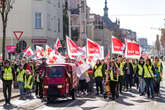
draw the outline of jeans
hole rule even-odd
[[[3,92],[5,100],[5,103],[10,103],[11,95],[12,81],[11,79],[10,81],[4,80],[3,83]],[[8,92],[8,93],[7,94],[7,92]]]
[[[145,80],[143,78],[139,77],[139,90],[140,94],[144,94],[145,93],[145,89],[146,85]]]
[[[23,96],[24,94],[24,83],[22,82],[18,82],[18,86],[20,91],[20,96]]]
[[[43,84],[40,82],[36,82],[36,88],[35,93],[37,97],[39,95],[40,98],[43,98]]]
[[[101,94],[103,94],[103,90],[102,77],[97,77],[95,78],[96,86],[96,90],[98,95],[99,93],[99,87],[100,89]]]
[[[154,95],[154,88],[153,79],[151,78],[145,78],[146,86],[147,90],[147,94],[149,98],[151,94],[153,97]],[[150,95],[150,91],[151,89],[151,93]]]
[[[79,88],[81,92],[85,92],[87,89],[87,85],[86,80],[79,80]]]
[[[125,85],[127,90],[128,90],[128,86],[129,86],[131,90],[132,86],[132,78],[130,74],[128,75],[127,73],[125,76]]]
[[[113,101],[115,98],[116,96],[117,98],[117,87],[116,89],[117,85],[117,82],[115,81],[110,81],[110,83],[109,83],[112,96]]]
[[[120,92],[121,93],[122,92],[122,88],[124,84],[123,81],[124,83],[124,76],[119,76],[119,84],[118,82],[119,86],[118,84],[118,89]]]

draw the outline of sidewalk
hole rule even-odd
[[[4,101],[3,88],[2,81],[0,79],[0,102]],[[12,89],[12,98],[20,96],[19,95],[19,90],[17,89]]]

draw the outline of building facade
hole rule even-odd
[[[148,42],[146,38],[138,38],[138,42],[141,47],[143,48],[147,48],[148,46]]]
[[[124,41],[125,39],[133,41],[137,41],[137,37],[136,32],[133,31],[129,29],[125,29],[123,28],[121,29],[120,30],[120,35],[122,40]]]
[[[79,44],[79,45],[83,46],[85,43],[87,36],[87,12],[88,10],[86,0],[68,0],[68,5],[70,20],[70,24],[69,22],[70,28],[70,35],[72,39],[73,40]]]
[[[17,41],[13,33],[15,31],[22,31],[23,33],[21,38],[19,39],[26,41],[27,45],[31,46],[31,47],[35,48],[36,45],[39,45],[44,47],[47,44],[53,47],[54,44],[57,38],[62,39],[63,37],[63,0],[16,0],[14,4],[13,3],[13,8],[9,14],[7,28],[7,34],[6,45],[16,45]],[[0,39],[2,39],[2,30],[0,30]],[[0,44],[2,44],[2,42],[0,42]],[[1,20],[0,23],[1,25]]]

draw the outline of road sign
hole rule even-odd
[[[13,32],[17,40],[18,40],[22,37],[23,31],[15,31]]]

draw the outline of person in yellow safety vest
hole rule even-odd
[[[27,96],[31,97],[31,92],[33,85],[33,76],[29,70],[26,70],[25,79],[24,84],[24,88],[26,92],[26,96],[29,97]]]
[[[119,70],[119,79],[118,88],[121,95],[122,93],[122,91],[124,83],[123,84],[124,80],[124,71],[123,73],[124,62],[122,62],[121,57],[118,57],[117,60],[116,65]]]
[[[17,70],[17,82],[20,92],[20,99],[22,99],[23,101],[24,97],[24,83],[25,71],[23,65],[20,65],[18,69]]]
[[[98,60],[97,59],[96,64],[93,69],[94,74],[93,72],[93,74],[95,79],[96,87],[96,91],[97,91],[96,95],[99,95],[99,93],[103,94],[103,83],[102,85],[103,77],[103,66],[100,61],[101,60]],[[100,92],[99,90],[100,88]]]
[[[163,66],[158,57],[155,57],[153,64],[154,62],[153,66],[154,64],[155,74],[154,72],[155,80],[155,92],[158,97],[160,94],[160,83],[162,79],[162,76]]]
[[[136,73],[138,77],[137,84],[137,86],[139,89],[140,96],[145,95],[145,88],[146,84],[144,80],[143,73],[143,69],[145,62],[143,57],[140,57],[139,62],[137,66]]]
[[[154,97],[154,82],[153,81],[154,77],[154,73],[155,71],[150,59],[148,59],[147,58],[146,63],[143,68],[143,71],[144,79],[146,83],[147,94],[148,98],[150,98],[150,94],[152,97],[153,99]],[[151,90],[151,94],[150,93],[150,88]]]
[[[134,87],[136,83],[136,87],[138,88],[137,83],[138,85],[138,80],[137,82],[138,76],[136,76],[137,63],[136,59],[132,59],[132,64],[133,70],[132,79],[132,83]]]
[[[10,106],[11,102],[10,104],[11,94],[12,86],[12,82],[15,78],[15,74],[13,69],[10,65],[10,63],[7,59],[4,63],[4,67],[2,73],[3,88],[3,92],[5,100],[5,105],[9,104]]]
[[[119,71],[117,67],[118,66],[116,66],[114,61],[111,61],[111,66],[109,70],[107,70],[106,78],[106,82],[109,82],[111,94],[112,94],[112,100],[116,100],[114,99],[118,98],[119,95],[118,94],[117,89],[119,77]]]

